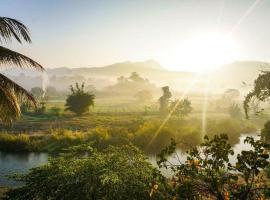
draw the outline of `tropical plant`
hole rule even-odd
[[[88,111],[90,106],[94,106],[94,103],[95,95],[89,93],[84,91],[84,83],[81,84],[81,86],[77,83],[76,83],[74,88],[71,84],[70,91],[71,89],[71,94],[67,97],[65,106],[67,111],[68,110],[73,112],[77,115],[80,115]]]
[[[244,108],[247,119],[249,117],[248,113],[250,108],[250,103],[254,98],[260,101],[261,101],[265,102],[270,96],[270,71],[263,71],[257,78],[254,82],[254,86],[253,90],[249,92],[245,98],[244,103]]]
[[[24,100],[29,102],[35,106],[36,102],[33,96],[26,90],[17,84],[12,80],[0,73],[0,121],[7,124],[13,122],[18,119],[21,113],[19,102]],[[21,44],[23,40],[24,41],[30,43],[31,41],[28,29],[26,26],[17,20],[5,17],[0,17],[0,43],[7,43],[14,39]],[[0,46],[0,65],[4,65],[7,67],[11,66],[26,67],[31,67],[38,70],[44,70],[42,66],[38,63],[28,57],[17,52],[11,50],[3,46]]]
[[[266,198],[270,190],[269,182],[263,177],[264,173],[263,173],[269,164],[269,153],[266,149],[270,146],[262,140],[255,140],[251,137],[246,137],[244,142],[250,145],[252,149],[243,151],[237,155],[237,161],[235,165],[232,165],[229,161],[229,156],[234,154],[230,144],[227,143],[228,137],[225,135],[216,135],[211,139],[205,136],[205,142],[187,152],[187,161],[183,163],[179,159],[179,164],[170,162],[167,157],[175,153],[176,147],[176,142],[172,140],[171,145],[164,149],[158,156],[157,164],[161,167],[170,168],[174,174],[171,180],[172,189],[168,191],[170,198],[181,199],[211,199],[226,200],[230,199],[249,200],[261,198]]]

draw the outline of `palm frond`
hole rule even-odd
[[[0,17],[0,42],[5,41],[3,42],[11,41],[13,37],[14,38],[20,43],[22,43],[22,40],[26,40],[25,41],[30,43],[31,41],[30,35],[27,27],[23,24],[17,20],[15,19],[4,17]]]
[[[16,120],[19,118],[20,114],[21,114],[19,105],[18,105],[16,96],[3,88],[0,85],[0,121],[5,124],[11,124]]]
[[[13,81],[2,74],[0,74],[0,120],[4,123],[11,123],[17,119],[20,115],[21,114],[20,107],[18,103],[20,101],[26,101],[30,103],[34,106],[36,107],[36,102],[33,96],[26,90],[17,84]]]
[[[16,65],[22,68],[23,67],[25,66],[34,68],[38,70],[43,71],[44,69],[41,65],[30,58],[24,55],[17,52],[11,50],[2,46],[0,46],[0,65],[2,64],[13,65],[11,64]]]

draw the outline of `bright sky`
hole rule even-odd
[[[104,0],[0,0],[0,15],[18,19],[28,26],[31,32],[33,43],[22,45],[13,44],[8,46],[31,57],[47,67],[83,67],[102,66],[118,62],[129,61],[139,61],[154,59],[169,69],[178,70],[190,70],[197,71],[201,68],[211,68],[216,65],[237,60],[251,60],[270,61],[270,0],[206,0],[202,1],[196,0]]]

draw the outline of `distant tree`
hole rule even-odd
[[[257,99],[257,100],[265,102],[270,96],[270,71],[265,71],[260,74],[254,82],[254,86],[253,90],[249,92],[245,98],[243,105],[244,107],[246,118],[249,118],[250,102],[252,102],[253,99]]]
[[[18,20],[6,17],[0,17],[0,66],[5,65],[6,67],[13,66],[22,67],[30,67],[39,70],[44,70],[41,65],[30,58],[17,52],[11,50],[1,45],[5,43],[11,42],[14,38],[17,42],[22,43],[23,41],[31,43],[31,40],[28,28]],[[13,81],[4,75],[0,73],[0,120],[2,123],[9,124],[17,120],[20,116],[21,112],[19,104],[21,100],[27,101],[36,107],[36,102],[33,96],[26,90]]]
[[[232,104],[229,106],[228,111],[229,115],[233,118],[240,118],[242,115],[241,109],[238,104],[232,103],[234,104]]]
[[[76,115],[80,115],[88,111],[90,106],[94,106],[94,103],[95,95],[89,93],[84,91],[84,83],[80,85],[77,83],[76,83],[74,88],[71,84],[70,91],[71,89],[71,94],[67,96],[65,107],[67,108],[65,109],[75,113]]]
[[[35,88],[31,88],[30,92],[35,98],[39,99],[43,96],[44,92],[42,88],[40,87],[33,87]]]
[[[136,72],[132,72],[129,78],[131,80],[135,82],[141,82],[146,80],[144,79]]]
[[[46,89],[46,95],[49,96],[57,96],[58,94],[58,93],[55,87],[52,86],[48,86]]]
[[[170,91],[168,86],[164,86],[166,87],[162,87],[163,93],[163,95],[159,98],[160,108],[159,107],[160,113],[164,113],[163,114],[168,112],[169,106],[169,99],[170,99],[172,95]]]
[[[125,83],[128,81],[124,76],[121,76],[117,78],[117,82],[120,84]]]
[[[144,102],[151,101],[153,98],[152,93],[148,90],[142,90],[135,94],[135,97],[139,100],[137,101]]]
[[[191,102],[187,99],[180,100],[178,99],[176,100],[171,102],[170,107],[170,109],[174,115],[176,115],[180,117],[184,117],[191,113],[192,109]]]

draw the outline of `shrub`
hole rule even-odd
[[[78,83],[76,83],[75,87],[71,86],[71,94],[67,97],[65,107],[67,108],[65,109],[75,113],[76,115],[80,115],[88,111],[90,106],[94,106],[94,100],[95,96],[94,95],[84,91],[84,85],[83,83],[80,87]]]
[[[30,200],[37,199],[71,199],[75,200],[86,199],[126,200],[149,199],[149,192],[151,184],[154,182],[154,176],[155,170],[138,149],[133,146],[111,147],[103,152],[98,152],[90,146],[84,145],[71,148],[68,152],[61,157],[49,160],[49,164],[32,169],[28,174],[16,178],[27,183],[23,186],[12,190],[7,193],[7,199],[18,200],[26,199]],[[161,199],[158,194],[151,199]]]

